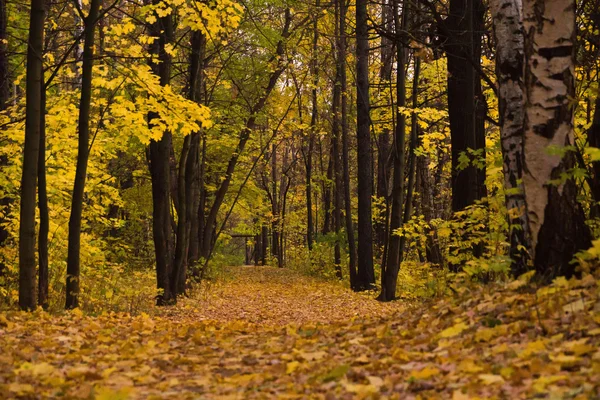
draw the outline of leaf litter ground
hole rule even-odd
[[[467,399],[482,398],[518,399],[533,398],[570,399],[600,398],[600,308],[598,280],[589,275],[579,280],[557,279],[551,286],[532,291],[524,280],[500,286],[455,285],[452,296],[428,302],[382,304],[373,300],[373,293],[357,294],[337,285],[297,275],[291,271],[265,267],[230,268],[228,279],[218,281],[198,295],[173,307],[157,309],[155,315],[107,314],[87,317],[77,310],[64,314],[0,312],[0,398],[144,399],[281,398],[323,398],[327,399],[382,398],[402,399],[423,398]]]

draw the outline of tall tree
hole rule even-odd
[[[151,142],[147,151],[152,184],[153,214],[153,237],[155,249],[157,280],[157,287],[161,292],[157,297],[157,305],[166,305],[174,301],[176,294],[172,292],[170,278],[173,270],[171,214],[170,177],[170,160],[172,135],[170,131],[166,130],[160,140]],[[171,71],[171,56],[165,49],[172,42],[173,32],[172,14],[168,13],[167,15],[158,16],[155,21],[149,28],[151,35],[156,38],[151,47],[151,54],[158,59],[150,61],[153,73],[159,76],[161,85],[165,86],[170,83]],[[150,126],[158,116],[154,113],[149,113],[148,118]],[[160,0],[153,0],[152,4],[159,4]]]
[[[396,87],[397,108],[396,115],[396,124],[394,137],[393,164],[394,168],[393,173],[391,206],[390,225],[389,223],[386,261],[382,269],[382,290],[377,300],[384,301],[395,300],[397,279],[401,261],[400,256],[402,251],[401,246],[403,242],[400,236],[396,234],[396,230],[401,228],[403,220],[402,213],[404,204],[405,154],[406,117],[402,110],[406,105],[406,50],[403,41],[405,37],[399,38],[396,44],[396,58],[397,64]],[[401,10],[399,4],[399,0],[395,0],[394,5],[395,31],[399,34],[405,29],[408,16],[407,1],[404,1]]]
[[[529,239],[528,222],[525,199],[522,184],[523,172],[524,104],[523,69],[524,57],[522,15],[522,0],[494,0],[490,2],[496,46],[496,73],[498,84],[498,93],[501,139],[501,146],[503,154],[503,165],[506,200],[510,226],[509,239],[513,273],[517,276],[527,271],[529,255],[531,244]]]
[[[9,70],[8,45],[8,36],[7,26],[8,18],[6,6],[6,0],[0,0],[0,111],[4,111],[8,105],[10,97],[11,80]],[[0,214],[0,246],[4,246],[9,235],[9,233],[5,225],[8,222],[4,215]],[[9,196],[4,195],[3,197],[0,197],[0,207],[4,208],[0,213],[7,213],[7,208],[11,200]],[[8,163],[8,158],[5,156],[0,156],[0,168],[5,167]],[[0,260],[0,276],[2,276],[6,266],[4,260]]]
[[[316,10],[313,17],[313,32],[312,41],[311,64],[312,83],[311,94],[311,115],[310,128],[308,132],[306,151],[303,150],[305,163],[306,179],[306,198],[307,220],[307,244],[310,251],[312,247],[314,233],[314,229],[312,199],[313,194],[312,185],[313,156],[314,148],[315,136],[317,132],[318,112],[318,103],[317,90],[319,83],[318,43],[319,37],[318,24],[320,12],[320,0],[316,0],[315,6]]]
[[[372,288],[375,281],[373,265],[372,200],[371,202],[372,190],[371,155],[369,83],[369,45],[367,0],[356,0],[356,52],[357,64],[356,75],[357,97],[357,132],[358,196],[358,256],[356,290],[364,290]]]
[[[77,162],[69,223],[66,287],[66,309],[78,308],[80,288],[79,284],[80,274],[80,248],[82,217],[84,194],[89,155],[90,121],[92,89],[92,71],[94,60],[94,45],[96,25],[98,18],[100,6],[100,0],[91,0],[88,15],[84,15],[83,9],[75,2],[76,8],[84,23],[84,48],[82,58],[81,91],[79,107],[78,130],[78,149]]]
[[[44,79],[41,83],[40,126],[40,139],[38,165],[38,203],[40,224],[38,235],[38,262],[39,266],[38,283],[38,304],[45,309],[48,307],[49,275],[48,243],[49,225],[49,212],[47,188],[46,175],[46,91]]]
[[[35,218],[37,173],[40,137],[41,109],[41,90],[43,83],[43,62],[42,58],[43,46],[45,11],[44,0],[31,0],[29,33],[27,53],[26,92],[26,105],[25,138],[21,187],[20,221],[19,236],[19,305],[21,309],[30,310],[36,308],[35,283],[36,268],[35,247]]]
[[[485,180],[485,169],[478,169],[472,162],[465,169],[459,169],[461,155],[466,152],[472,158],[468,150],[478,151],[477,157],[485,157],[485,118],[487,110],[481,87],[481,80],[479,75],[484,11],[481,0],[449,0],[449,15],[440,27],[446,39],[444,46],[448,60],[448,109],[450,122],[452,157],[452,211],[460,211],[486,195]]]
[[[586,225],[583,210],[577,199],[577,188],[573,177],[564,179],[563,175],[574,166],[575,155],[566,147],[574,145],[573,112],[575,93],[575,2],[571,0],[558,0],[545,3],[541,8],[536,0],[523,0],[524,47],[525,51],[524,84],[525,89],[524,146],[524,164],[523,183],[531,240],[530,252],[534,261],[534,266],[541,278],[547,280],[560,275],[570,276],[576,271],[571,261],[576,251],[590,247],[591,242],[589,229]],[[566,154],[548,155],[548,147],[567,148]]]
[[[352,207],[350,181],[349,158],[349,139],[348,112],[347,79],[346,66],[347,44],[346,21],[347,7],[344,0],[340,0],[338,47],[338,51],[336,73],[340,88],[340,121],[342,148],[342,174],[344,203],[345,207],[344,211],[346,231],[348,246],[350,284],[352,289],[357,289],[356,245],[354,234],[354,229],[352,217]]]

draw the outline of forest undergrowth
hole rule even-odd
[[[60,314],[12,312],[0,312],[0,398],[134,399],[139,398],[389,398],[393,399],[430,398],[474,399],[479,398],[541,398],[586,399],[600,396],[600,301],[597,277],[586,275],[577,281],[560,278],[536,291],[525,277],[504,285],[456,284],[446,297],[426,301],[378,303],[372,293],[357,294],[337,284],[298,275],[292,271],[268,267],[236,267],[202,291],[172,307],[157,308],[153,316],[106,313],[96,316],[85,315],[78,309]]]

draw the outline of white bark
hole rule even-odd
[[[496,72],[498,83],[498,88],[501,140],[506,194],[506,202],[511,228],[509,239],[511,246],[510,254],[513,259],[513,270],[518,273],[524,272],[529,254],[533,254],[528,233],[528,222],[525,199],[522,185],[524,156],[523,151],[524,123],[524,95],[523,78],[524,44],[522,17],[522,0],[490,0],[489,4],[491,12],[496,43]]]
[[[525,143],[525,168],[523,179],[533,251],[537,248],[540,230],[544,223],[546,208],[549,202],[549,191],[548,186],[555,170],[561,166],[562,155],[548,155],[548,147],[562,147],[573,144],[572,104],[574,93],[574,59],[573,55],[575,32],[575,3],[570,0],[523,0],[523,22],[525,33]],[[558,186],[558,194],[562,193],[564,184]]]

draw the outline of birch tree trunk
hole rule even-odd
[[[575,37],[575,2],[571,0],[524,0],[523,5],[524,44],[525,56],[524,81],[525,85],[524,164],[523,183],[527,207],[532,254],[535,268],[543,280],[548,280],[558,275],[572,276],[575,267],[570,263],[576,251],[590,246],[591,241],[583,210],[576,198],[577,192],[575,181],[571,178],[564,180],[561,176],[574,166],[575,156],[571,150],[562,155],[548,154],[548,147],[563,148],[574,145],[573,109],[575,94],[574,53]]]
[[[529,256],[532,252],[528,229],[528,223],[525,199],[522,183],[523,173],[524,100],[523,74],[524,50],[522,18],[522,0],[493,0],[489,3],[492,15],[495,40],[497,44],[496,51],[496,73],[498,84],[498,88],[501,141],[506,199],[510,229],[509,233],[510,251],[512,262],[512,273],[517,276],[526,272]]]

